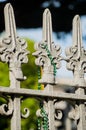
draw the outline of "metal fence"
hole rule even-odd
[[[42,69],[42,76],[38,83],[40,83],[44,85],[44,90],[37,90],[21,88],[20,86],[20,82],[25,79],[25,78],[21,69],[21,64],[23,63],[27,63],[28,60],[27,55],[29,53],[26,49],[27,46],[25,41],[18,37],[16,33],[16,29],[14,15],[12,6],[11,6],[9,2],[4,8],[5,22],[6,35],[0,42],[0,58],[1,62],[5,62],[8,63],[9,71],[10,86],[6,87],[0,86],[0,96],[6,97],[8,103],[6,104],[2,104],[0,107],[0,114],[8,116],[11,115],[11,125],[10,130],[21,130],[21,116],[20,108],[21,104],[21,96],[24,97],[33,97],[38,99],[42,102],[41,104],[41,108],[38,109],[36,113],[39,119],[38,122],[38,130],[60,130],[61,128],[60,127],[63,123],[63,112],[64,114],[64,122],[66,123],[66,127],[61,129],[64,130],[71,130],[75,129],[75,128],[73,128],[72,120],[74,120],[76,125],[77,130],[86,130],[86,108],[85,104],[86,100],[85,89],[86,86],[84,74],[86,71],[86,52],[83,46],[82,41],[82,37],[80,21],[80,16],[76,15],[73,20],[73,44],[68,49],[67,47],[64,58],[61,54],[61,47],[58,45],[54,45],[54,43],[52,39],[52,23],[50,10],[46,9],[43,14],[43,37],[41,42],[35,44],[35,49],[37,50],[33,54],[36,58],[35,62],[38,67],[39,65]],[[67,69],[73,72],[73,79],[60,78],[56,76],[56,69],[58,72],[58,70],[61,66],[61,61],[65,61],[67,65]],[[65,86],[69,86],[74,88],[74,92],[69,93],[65,91],[64,91],[63,87]],[[26,114],[27,115],[22,115],[24,117],[30,116],[29,115],[29,111],[25,108]],[[69,105],[71,106],[69,110]]]

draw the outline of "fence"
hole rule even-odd
[[[86,82],[85,79],[84,74],[86,71],[86,52],[82,44],[82,36],[81,32],[80,19],[78,15],[75,16],[73,20],[73,43],[70,47],[66,49],[66,55],[65,57],[61,56],[61,50],[60,46],[56,45],[54,45],[54,43],[52,39],[52,23],[50,11],[47,8],[44,12],[43,17],[43,37],[41,42],[36,44],[35,45],[36,52],[32,53],[36,58],[36,65],[41,66],[41,67],[43,71],[42,77],[39,81],[40,84],[41,82],[44,86],[44,90],[36,90],[20,88],[20,82],[25,79],[25,78],[21,69],[21,64],[23,63],[27,63],[28,59],[27,58],[27,54],[29,53],[26,49],[27,46],[25,41],[18,37],[16,33],[16,29],[14,15],[12,7],[9,3],[5,6],[4,12],[5,16],[5,21],[6,37],[1,40],[0,45],[0,56],[1,62],[5,62],[8,63],[9,69],[9,73],[10,85],[11,86],[7,87],[0,86],[0,96],[6,97],[8,103],[6,104],[2,104],[0,107],[0,114],[3,115],[7,115],[5,116],[11,115],[11,130],[21,130],[21,115],[20,109],[21,103],[21,96],[26,97],[33,97],[38,99],[38,98],[42,101],[42,105],[40,110],[39,108],[36,113],[39,118],[44,121],[42,121],[38,120],[38,129],[41,130],[55,130],[60,129],[59,126],[63,124],[62,123],[63,113],[66,108],[66,113],[64,117],[65,119],[66,126],[63,130],[72,130],[71,119],[75,120],[77,130],[86,130],[86,108],[85,104],[86,100],[85,89]],[[61,79],[57,77],[56,76],[56,69],[58,69],[62,66],[60,65],[62,60],[66,62],[67,66],[67,69],[73,72],[73,79]],[[74,93],[68,93],[64,91],[62,86],[69,86],[75,88],[75,89]],[[30,112],[26,109],[24,110],[27,112],[26,115],[22,115],[24,117],[28,117]],[[71,105],[71,109],[69,111],[68,108],[67,103]],[[61,89],[61,91],[58,90],[59,86]],[[69,122],[70,124],[67,123]]]

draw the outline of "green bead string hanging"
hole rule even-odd
[[[42,78],[41,77],[40,67],[38,67],[38,80]],[[38,81],[38,90],[41,90],[41,85]]]
[[[48,130],[49,126],[48,125],[48,114],[47,116],[46,112],[42,106],[41,109],[41,113],[43,118],[42,125],[42,126],[44,130]]]
[[[39,116],[38,121],[38,130],[42,130],[41,129],[42,126],[44,130],[49,130],[48,127],[49,129],[48,120],[48,114],[47,116],[45,109],[44,111],[43,105],[40,105],[41,112],[42,118],[42,120]],[[51,66],[52,64],[54,69],[53,70],[54,76],[56,76],[56,65],[53,60],[53,58],[48,48],[47,44],[41,44],[41,47],[46,50],[47,54],[47,55],[49,58],[51,62]],[[41,77],[40,68],[38,68],[38,81]],[[38,84],[38,88],[40,91],[41,87],[41,85],[39,82]]]
[[[40,129],[43,128],[43,130],[49,130],[48,127],[49,129],[48,122],[48,115],[47,115],[45,110],[44,110],[43,106],[40,106],[41,112],[42,117],[39,117],[38,120],[38,130],[42,130]]]
[[[43,105],[44,104],[40,103],[40,107],[42,118],[38,117],[38,130],[42,130],[41,129],[42,126],[43,130],[48,130],[48,114],[47,116],[45,109],[44,111]],[[41,71],[39,66],[38,68],[38,81],[41,77],[41,72],[39,71]],[[39,82],[38,84],[38,90],[42,89],[41,88],[41,84]]]
[[[48,48],[48,45],[46,44],[41,44],[41,47],[46,50],[47,54],[47,55],[49,58],[51,62],[51,66],[52,64],[54,69],[53,72],[55,77],[56,75],[56,65],[53,60],[53,58]]]
[[[41,130],[41,118],[39,116],[37,121],[38,123],[38,130]],[[38,67],[38,80],[41,78],[40,67]],[[39,82],[38,84],[38,90],[42,89],[41,88],[41,84]]]
[[[41,130],[41,120],[42,119],[38,118],[38,130]]]

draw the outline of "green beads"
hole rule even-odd
[[[49,130],[48,118],[48,114],[47,116],[46,112],[43,107],[43,104],[40,104],[40,106],[42,118],[39,117],[38,120],[38,130],[42,130],[40,129],[43,128],[43,130]],[[47,54],[47,55],[49,58],[51,62],[51,65],[53,65],[53,72],[55,77],[56,75],[56,65],[53,60],[53,58],[48,48],[47,44],[43,44],[42,42],[41,47],[46,50]],[[40,69],[38,66],[38,79],[42,78],[41,77]],[[38,88],[40,91],[41,87],[41,85],[39,82],[38,84]]]
[[[42,130],[41,129],[42,126],[44,130],[48,130],[48,117],[45,110],[44,111],[43,105],[44,104],[40,103],[40,106],[42,118],[39,117],[38,120],[38,130]],[[38,79],[42,78],[41,77],[40,67],[38,67]],[[39,82],[38,84],[38,90],[42,89],[41,88],[41,84]]]
[[[40,129],[43,128],[43,130],[49,130],[48,121],[48,115],[47,115],[45,110],[44,109],[42,105],[40,105],[41,109],[40,107],[41,111],[41,113],[42,117],[39,117],[38,120],[38,130],[42,130]]]
[[[41,130],[41,120],[42,119],[38,118],[38,130]]]
[[[40,67],[38,67],[38,80],[42,78],[41,77]],[[42,84],[38,83],[38,90],[42,89],[41,88],[41,85]]]
[[[42,106],[41,109],[41,113],[43,118],[42,125],[42,126],[44,130],[48,130],[49,126],[48,125],[48,114],[47,116],[46,112]]]
[[[47,44],[43,44],[42,42],[41,47],[46,50],[47,54],[47,55],[49,58],[51,62],[51,66],[52,64],[54,69],[53,72],[55,77],[56,75],[56,65],[53,61],[53,58],[48,48]]]

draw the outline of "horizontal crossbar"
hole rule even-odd
[[[46,90],[37,90],[27,89],[19,88],[21,89],[6,87],[0,87],[0,93],[2,94],[13,95],[20,96],[35,97],[45,98],[48,97],[54,99],[59,99],[57,98],[61,99],[65,99],[76,100],[81,100],[86,101],[86,95],[82,95],[70,93],[61,92],[51,91],[47,92]]]

